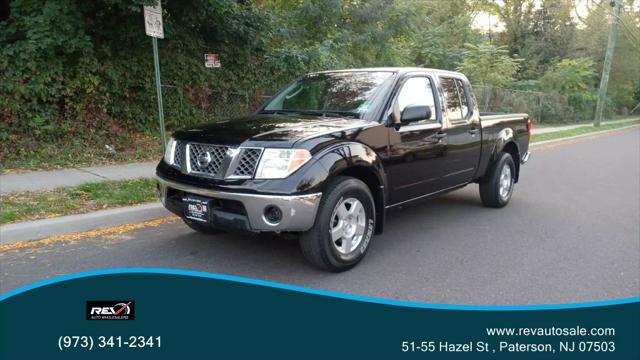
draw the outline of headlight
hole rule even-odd
[[[164,156],[164,160],[167,164],[172,165],[174,164],[174,160],[175,148],[177,143],[175,139],[171,137],[167,143],[165,150]]]
[[[272,149],[266,148],[263,153],[256,173],[255,178],[260,179],[278,179],[285,178],[302,166],[311,158],[311,154],[307,150],[299,149]]]

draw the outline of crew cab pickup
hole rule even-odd
[[[353,267],[365,256],[373,235],[383,232],[387,211],[391,208],[461,188],[471,183],[478,183],[481,201],[485,206],[499,208],[509,203],[520,174],[520,165],[528,161],[531,124],[527,114],[481,114],[468,79],[462,73],[422,68],[373,68],[318,72],[306,75],[288,84],[251,116],[197,126],[175,132],[166,147],[164,158],[157,167],[158,188],[162,203],[167,209],[181,217],[188,226],[201,233],[214,233],[231,230],[297,233],[303,254],[312,264],[330,271],[342,271]]]

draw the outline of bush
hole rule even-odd
[[[575,113],[574,117],[581,119],[591,118],[596,102],[596,96],[594,91],[595,81],[594,62],[590,59],[581,58],[577,59],[566,59],[559,62],[541,78],[541,87],[543,91],[554,92],[568,97],[568,102]]]
[[[518,69],[518,64],[519,60],[509,57],[506,47],[502,46],[496,46],[489,44],[481,44],[479,45],[465,44],[466,50],[464,53],[464,59],[458,70],[466,74],[472,82],[482,85],[498,87],[505,87],[511,84]]]
[[[11,17],[0,24],[0,73],[4,74],[0,86],[0,126],[1,154],[5,153],[14,146],[28,147],[41,142],[62,142],[72,139],[83,139],[90,143],[118,142],[128,132],[157,132],[157,114],[150,38],[144,32],[142,13],[143,0],[109,0],[99,1],[61,0],[57,1],[15,0],[11,2]],[[275,72],[281,75],[276,79],[293,76],[291,71],[271,68],[274,64],[263,61],[269,36],[269,18],[250,2],[189,0],[165,3],[165,40],[159,40],[162,78],[167,114],[167,125],[169,129],[189,123],[211,119],[221,112],[211,107],[222,97],[227,98],[234,93],[250,94],[259,93],[261,87],[277,87],[260,79],[274,79],[266,74]],[[220,53],[223,65],[222,69],[205,69],[203,55],[206,51]]]

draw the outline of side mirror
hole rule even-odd
[[[430,107],[423,105],[409,105],[402,111],[401,116],[401,120],[400,118],[401,123],[405,124],[413,122],[425,120],[429,120],[432,116]]]

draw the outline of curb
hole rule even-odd
[[[587,137],[591,137],[599,135],[627,129],[636,127],[640,127],[640,124],[636,124],[632,125],[608,130],[591,132],[591,133],[584,134],[554,139],[535,142],[531,143],[529,147],[535,147],[543,145],[578,139]]]
[[[0,246],[23,241],[28,241],[37,240],[53,236],[71,234],[105,227],[121,225],[160,218],[165,216],[172,215],[159,202],[127,207],[103,210],[84,214],[71,215],[54,218],[30,221],[0,226]]]

